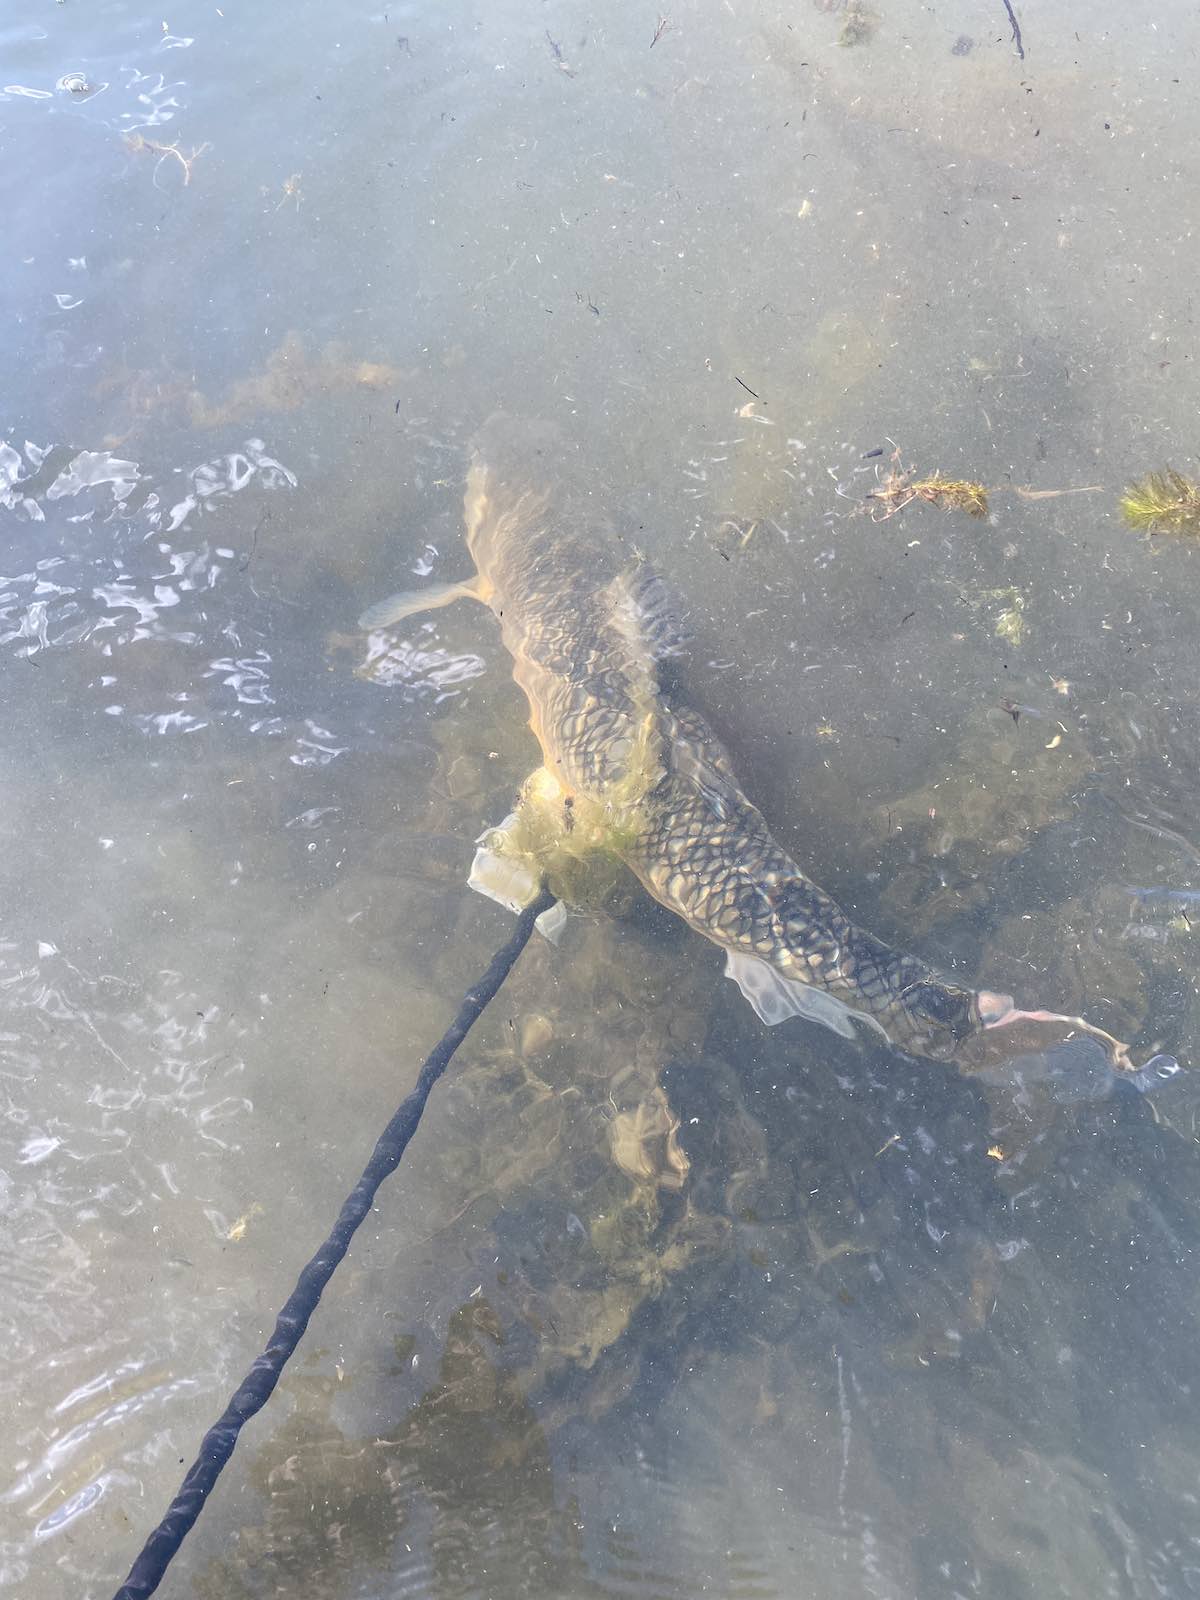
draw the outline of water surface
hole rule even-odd
[[[389,591],[465,576],[460,489],[471,434],[498,405],[557,423],[577,485],[686,595],[693,645],[677,673],[729,743],[745,786],[803,865],[865,925],[954,972],[1200,1061],[1192,901],[1200,885],[1196,616],[1200,551],[1122,528],[1115,501],[1128,478],[1166,462],[1195,473],[1192,238],[1200,173],[1193,8],[1019,7],[1021,57],[1002,4],[589,9],[571,2],[267,8],[186,4],[163,15],[68,3],[0,23],[5,396],[0,415],[0,646],[8,742],[0,961],[6,1462],[0,1488],[0,1584],[28,1599],[112,1592],[462,991],[509,929],[502,913],[464,888],[474,838],[506,810],[537,755],[490,617],[460,606],[364,640],[354,618]],[[1175,1596],[1199,1593],[1196,1108],[1192,1072],[1157,1093],[1063,1100],[1019,1083],[981,1085],[796,1021],[768,1034],[720,975],[721,958],[629,887],[554,948],[532,947],[446,1082],[268,1410],[251,1426],[163,1593],[215,1596],[889,1597]],[[914,504],[886,520],[864,500],[898,448],[904,466],[981,479],[993,492],[986,524]]]

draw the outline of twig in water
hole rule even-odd
[[[653,48],[671,25],[668,18],[660,14],[652,39],[650,43],[650,48]]]
[[[749,394],[756,400],[760,398],[741,378],[734,375],[737,383]]]
[[[250,550],[238,568],[239,573],[245,572],[255,556],[260,532],[265,522],[269,519],[270,513],[264,507],[253,531],[252,542]]]
[[[187,186],[190,182],[192,166],[199,157],[211,147],[208,140],[193,149],[190,156],[185,157],[179,147],[179,141],[166,145],[146,138],[137,132],[125,135],[125,142],[130,152],[150,151],[158,156],[152,180],[155,187],[162,187],[158,184],[157,177],[159,168],[168,157],[172,157],[180,163],[184,173],[183,186]]]
[[[281,189],[281,197],[274,209],[278,211],[291,199],[295,201],[296,211],[300,209],[302,197],[301,190],[301,173],[294,173],[285,180]]]
[[[1038,489],[1022,486],[1014,486],[1012,491],[1024,500],[1032,501],[1058,497],[1070,494],[1100,492],[1104,486],[1095,485],[1055,489]]]

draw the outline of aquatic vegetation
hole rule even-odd
[[[986,519],[989,514],[988,492],[983,484],[974,481],[943,478],[939,471],[926,478],[914,479],[912,471],[901,468],[898,452],[892,459],[892,471],[867,498],[881,503],[885,510],[874,520],[886,520],[917,499],[936,506],[945,511],[962,511],[975,519]]]
[[[997,615],[993,629],[995,636],[1017,647],[1023,643],[1026,629],[1024,617],[1024,597],[1014,587],[1002,592],[1002,597],[1009,599],[1009,603]]]
[[[851,47],[868,42],[876,32],[877,20],[875,14],[857,0],[849,0],[838,36],[837,43],[843,47]]]
[[[677,1139],[681,1120],[674,1114],[663,1088],[657,1083],[630,1108],[617,1111],[609,1124],[610,1151],[617,1167],[636,1184],[650,1184],[670,1190],[683,1189],[690,1169],[690,1160]]]
[[[386,363],[353,359],[338,343],[329,343],[316,358],[308,354],[300,337],[292,331],[269,356],[262,371],[234,382],[219,403],[210,404],[199,390],[189,394],[190,419],[198,427],[216,427],[241,418],[258,418],[265,412],[288,412],[330,392],[357,388],[392,389],[401,377],[397,369]]]
[[[1130,527],[1152,533],[1163,531],[1200,535],[1200,486],[1169,466],[1161,471],[1151,473],[1127,486],[1120,499],[1120,510],[1125,521]]]
[[[482,843],[496,855],[525,867],[537,881],[544,878],[561,902],[571,906],[596,906],[605,900],[625,872],[621,857],[646,827],[645,800],[663,773],[654,714],[646,713],[631,743],[623,775],[608,786],[602,798],[566,793],[547,768],[538,769],[525,783],[513,819],[486,835]]]
[[[107,448],[116,448],[127,442],[145,422],[184,413],[193,426],[207,429],[248,422],[258,428],[268,414],[295,412],[334,393],[360,389],[397,391],[406,375],[388,363],[355,358],[338,342],[327,343],[316,356],[311,354],[297,334],[289,333],[267,357],[263,369],[233,381],[219,398],[210,399],[184,375],[175,373],[164,364],[157,369],[132,368],[121,362],[115,363],[95,385],[93,395],[105,403],[105,416],[113,425],[102,438]]]
[[[588,1369],[626,1330],[634,1313],[691,1263],[716,1263],[728,1247],[728,1226],[707,1204],[677,1202],[693,1181],[679,1114],[661,1077],[663,1065],[702,1046],[713,980],[701,965],[605,918],[575,920],[568,962],[537,939],[515,979],[505,1012],[484,1020],[475,1051],[462,1065],[462,1097],[451,1106],[445,1139],[431,1158],[432,1216],[466,1216],[462,1262],[494,1262],[536,1217],[555,1217],[532,1271],[513,1261],[494,1290],[511,1360],[519,1364],[526,1392],[566,1364]],[[454,1221],[439,1227],[438,1236],[458,1261]],[[444,1281],[448,1258],[445,1247],[426,1264]]]
[[[301,183],[302,173],[294,173],[285,179],[281,187],[281,197],[274,208],[277,212],[290,200],[294,201],[296,211],[299,211],[302,201]]]
[[[245,1238],[250,1224],[253,1219],[263,1213],[263,1206],[255,1201],[228,1229],[225,1235],[226,1239],[232,1242],[239,1242]]]
[[[936,473],[933,478],[917,481],[911,487],[914,495],[945,510],[961,510],[973,517],[982,519],[988,517],[989,509],[987,492],[983,485],[972,481],[941,479]]]
[[[937,506],[944,511],[961,511],[974,518],[984,521],[990,514],[990,492],[1012,493],[1024,501],[1038,501],[1071,495],[1101,492],[1103,485],[1074,486],[1063,488],[1034,488],[1030,486],[1007,485],[996,491],[989,491],[985,485],[974,480],[945,478],[938,470],[926,478],[914,478],[914,469],[903,466],[898,448],[890,457],[890,470],[866,500],[881,503],[884,510],[873,518],[878,521],[886,520],[916,500]]]
[[[169,145],[148,139],[138,131],[125,134],[123,141],[131,153],[151,153],[157,156],[152,179],[155,187],[162,187],[158,182],[159,171],[165,161],[175,159],[183,170],[182,186],[188,186],[191,180],[192,168],[197,160],[211,147],[208,141],[194,147],[190,154],[185,156],[177,140]]]

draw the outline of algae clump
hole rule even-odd
[[[840,47],[849,48],[869,42],[874,35],[878,18],[859,0],[849,0],[837,40]]]
[[[1152,533],[1159,531],[1193,534],[1200,534],[1200,486],[1168,466],[1160,472],[1153,472],[1127,486],[1120,500],[1120,511],[1129,526]]]
[[[986,519],[989,514],[988,491],[981,482],[945,478],[937,471],[927,478],[914,479],[911,469],[903,469],[896,454],[891,472],[867,498],[881,503],[885,510],[876,520],[886,520],[916,499],[934,505],[944,511],[961,511],[976,519]]]
[[[631,741],[623,773],[596,795],[568,791],[546,767],[539,768],[524,783],[515,813],[481,840],[486,850],[529,873],[535,882],[543,881],[566,906],[596,907],[611,893],[623,872],[622,857],[646,828],[646,800],[663,775],[659,736],[653,712],[645,715]]]

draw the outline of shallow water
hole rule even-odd
[[[975,1083],[800,1022],[764,1032],[704,945],[629,887],[554,948],[532,946],[444,1085],[269,1407],[248,1432],[162,1592],[224,1596],[1134,1597],[1200,1593],[1196,948],[1188,891],[1200,888],[1195,546],[1123,529],[1115,501],[1128,478],[1166,462],[1195,473],[1192,238],[1199,169],[1194,8],[1019,7],[1023,60],[1001,4],[933,11],[877,0],[871,37],[842,46],[845,7],[738,5],[602,14],[567,2],[258,11],[190,4],[163,15],[68,3],[0,22],[5,396],[0,417],[0,654],[8,743],[0,953],[5,1467],[0,1479],[0,1585],[29,1599],[112,1592],[463,990],[509,930],[503,913],[464,889],[474,838],[506,812],[536,753],[489,615],[451,607],[364,641],[354,619],[390,591],[465,576],[460,490],[470,436],[497,405],[552,419],[572,444],[577,485],[685,594],[694,642],[677,675],[729,743],[745,786],[804,865],[865,925],[967,978],[1087,1017],[1191,1068],[1154,1094],[1072,1099],[1025,1081]],[[987,524],[915,504],[884,521],[863,502],[896,447],[916,470],[981,478],[993,491]]]

